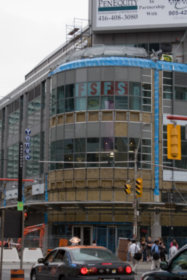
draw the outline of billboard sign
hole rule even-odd
[[[160,28],[183,27],[187,27],[187,0],[93,0],[92,2],[93,12],[93,30],[97,31],[104,30],[135,30]]]

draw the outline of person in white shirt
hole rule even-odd
[[[177,242],[174,240],[173,239],[173,243],[169,250],[169,256],[170,258],[174,256],[177,252],[178,250],[177,246]]]
[[[129,255],[130,253],[133,269],[133,271],[136,272],[136,268],[137,266],[138,260],[134,258],[135,253],[139,253],[140,252],[140,248],[138,244],[137,245],[136,240],[132,240],[132,243],[129,247]]]

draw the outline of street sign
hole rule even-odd
[[[23,211],[23,202],[22,201],[18,201],[17,204],[17,210],[19,211]]]

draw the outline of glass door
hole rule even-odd
[[[80,238],[81,240],[80,244],[83,245],[91,245],[92,243],[92,227],[88,226],[73,226],[72,232],[72,236],[76,236]]]

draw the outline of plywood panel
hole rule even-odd
[[[119,121],[125,121],[127,119],[127,115],[126,112],[116,112],[116,120]]]
[[[88,112],[88,121],[98,121],[99,120],[99,116],[98,112]]]
[[[106,201],[112,201],[113,199],[113,194],[112,189],[110,189],[112,190],[108,189],[103,190],[105,189],[101,189],[101,200]]]

